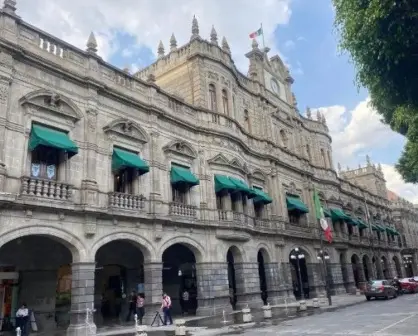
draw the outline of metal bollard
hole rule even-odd
[[[272,310],[270,305],[269,304],[266,306],[261,307],[263,308],[264,318],[267,319],[271,319],[272,317]]]
[[[175,335],[178,336],[184,336],[186,335],[186,331],[185,320],[183,319],[179,319],[174,321],[175,323]]]
[[[306,311],[307,309],[307,302],[305,300],[301,300],[300,302],[299,300],[300,305],[299,310],[302,311]]]
[[[361,293],[360,289],[356,288],[356,296],[360,296],[361,294]]]
[[[249,308],[246,308],[242,309],[243,318],[243,322],[245,323],[249,323],[253,321],[252,320],[251,309]]]
[[[21,336],[21,329],[22,328],[18,327],[16,329],[16,336]]]
[[[318,298],[314,298],[313,301],[313,307],[315,308],[319,308],[320,307],[319,300]]]

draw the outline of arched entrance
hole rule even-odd
[[[403,255],[402,258],[404,266],[405,272],[406,277],[413,277],[414,275],[413,266],[414,260],[412,255]]]
[[[374,271],[376,275],[377,279],[382,279],[383,277],[382,267],[381,263],[381,259],[379,257],[373,256],[372,260],[373,268]]]
[[[395,267],[396,272],[396,276],[400,278],[402,278],[402,273],[403,275],[401,265],[398,257],[396,256],[394,256],[392,260]]]
[[[345,252],[341,252],[339,257],[340,259],[340,264],[342,276],[342,278],[345,290],[346,290],[347,293],[349,289],[349,282],[350,282],[348,274],[348,266],[349,266],[346,259],[346,254]]]
[[[308,275],[307,262],[308,254],[302,249],[297,247],[292,250],[289,255],[289,262],[291,266],[291,274],[292,278],[293,290],[296,300],[297,299],[309,298],[309,279]]]
[[[228,249],[226,259],[227,259],[228,269],[228,276],[229,292],[230,302],[234,310],[236,309],[236,305],[238,301],[237,290],[237,281],[235,269],[235,263],[238,262],[242,262],[242,257],[241,253],[237,247],[236,246],[232,246]]]
[[[351,262],[352,266],[354,280],[356,288],[360,288],[361,277],[361,273],[362,269],[361,268],[360,261],[359,257],[355,254],[353,254],[351,258]]]
[[[126,240],[114,240],[100,247],[96,253],[95,259],[96,263],[95,282],[95,302],[96,314],[95,319],[96,325],[106,325],[118,323],[128,320],[133,320],[133,315],[129,308],[129,297],[134,290],[137,294],[144,294],[144,256],[140,248],[130,241]]]
[[[263,248],[258,251],[257,257],[258,267],[259,278],[260,284],[261,298],[265,306],[266,304],[267,306],[268,292],[267,280],[265,266],[265,261],[268,257],[266,252]]]
[[[187,246],[180,243],[177,243],[167,248],[163,253],[162,257],[163,267],[163,292],[167,293],[171,298],[172,302],[172,315],[187,314],[195,314],[197,309],[197,288],[196,265],[196,257],[192,250]]]
[[[389,265],[386,257],[384,256],[382,256],[381,261],[383,275],[384,279],[390,279],[391,277]]]
[[[363,264],[363,268],[365,279],[366,281],[370,281],[373,277],[372,267],[370,259],[367,255],[364,255],[362,259]]]
[[[2,275],[0,282],[0,326],[3,331],[15,329],[15,312],[23,302],[27,304],[29,309],[35,311],[35,318],[39,331],[49,331],[66,328],[70,321],[71,291],[71,265],[73,261],[73,256],[71,251],[54,237],[46,236],[31,235],[15,239],[7,243],[0,248],[0,271]]]

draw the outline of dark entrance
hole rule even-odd
[[[264,259],[263,252],[262,250],[259,250],[257,256],[258,265],[258,269],[260,285],[261,297],[264,304],[265,305],[267,305],[268,294],[267,289],[267,284],[265,268],[265,263]]]
[[[359,257],[355,254],[353,254],[351,258],[351,260],[353,275],[356,288],[360,289],[360,282],[361,276],[360,278],[361,270],[360,260]]]
[[[27,304],[29,309],[34,311],[35,320],[39,331],[51,331],[58,328],[66,328],[69,324],[69,314],[71,303],[71,273],[72,253],[68,248],[54,239],[46,236],[25,236],[9,242],[0,249],[0,270],[3,274],[0,280],[0,330],[7,331],[14,331],[16,327],[15,313],[23,302]]]
[[[398,257],[396,256],[394,256],[392,260],[394,264],[396,271],[396,276],[400,278],[402,278],[402,271],[400,262]]]
[[[241,255],[241,254],[236,246],[233,246],[228,249],[226,259],[227,259],[228,269],[228,276],[229,292],[230,302],[234,310],[236,309],[236,305],[238,301],[237,290],[237,285],[235,267],[235,262],[239,262],[242,260]]]
[[[172,303],[172,314],[195,314],[197,309],[197,297],[196,264],[196,259],[194,254],[187,246],[180,244],[174,244],[165,250],[162,257],[163,265],[163,291],[171,297]]]
[[[293,291],[296,299],[309,298],[309,280],[306,260],[307,254],[303,250],[299,248],[294,248],[296,249],[292,250],[289,256],[289,261],[291,268],[291,272],[293,288]]]
[[[133,322],[133,316],[132,311],[129,317],[129,299],[132,291],[144,294],[144,270],[143,268],[144,258],[143,254],[139,248],[129,241],[121,240],[115,240],[103,246],[97,251],[96,256],[95,293],[95,300],[96,314],[95,319],[96,325],[105,325],[124,322],[128,319]]]

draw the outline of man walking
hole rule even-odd
[[[137,296],[136,291],[132,291],[129,297],[129,305],[128,309],[129,309],[126,319],[127,322],[130,321],[131,317],[131,315],[135,315],[136,313],[137,300]]]
[[[165,293],[164,292],[162,299],[162,305],[161,307],[163,311],[164,315],[164,325],[167,325],[168,320],[170,321],[170,325],[174,324],[173,323],[171,315],[171,298]]]

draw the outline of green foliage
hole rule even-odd
[[[370,93],[372,105],[382,117],[383,121],[390,125],[392,129],[408,137],[408,143],[397,166],[398,170],[407,182],[418,182],[418,116],[418,0],[333,0],[336,13],[335,25],[340,35],[340,48],[349,53],[357,70],[357,85],[366,87]]]

